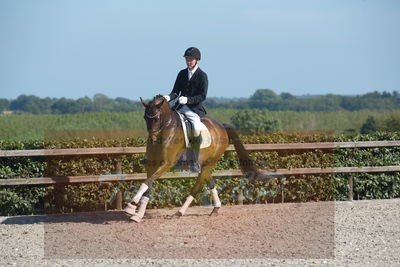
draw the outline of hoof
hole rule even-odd
[[[217,216],[218,214],[218,210],[219,212],[220,207],[214,207],[214,208],[211,213],[210,216]]]
[[[138,215],[134,215],[130,217],[130,220],[133,221],[137,223],[141,222],[141,219]]]
[[[182,217],[183,215],[184,214],[180,211],[178,211],[172,216],[178,217]]]
[[[126,207],[125,206],[124,211],[127,215],[131,216],[136,214],[136,206],[131,204],[132,203],[128,203]]]

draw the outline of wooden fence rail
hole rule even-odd
[[[89,155],[120,154],[138,154],[145,153],[147,147],[105,147],[103,148],[83,148],[61,149],[46,149],[24,150],[0,150],[0,157],[27,157],[40,156],[38,157],[47,156],[66,156]],[[318,149],[322,150],[338,148],[361,148],[384,147],[395,147],[400,146],[400,140],[394,141],[375,141],[353,142],[331,142],[309,143],[292,143],[270,144],[244,144],[244,146],[247,150],[254,151],[267,151],[290,150],[309,150]],[[235,151],[233,145],[229,145],[226,151]]]
[[[88,176],[73,176],[51,177],[25,178],[0,179],[0,186],[31,185],[39,185],[62,184],[92,182],[111,182],[137,180],[142,180],[146,179],[146,173],[125,174],[121,174],[121,162],[117,160],[115,174]],[[85,148],[63,149],[46,149],[24,150],[0,150],[0,157],[42,157],[65,156],[94,155],[106,155],[141,154],[145,153],[146,147],[109,147],[105,148]],[[353,142],[335,142],[313,143],[260,144],[244,144],[245,148],[250,151],[268,151],[291,150],[311,150],[318,149],[322,150],[340,148],[363,148],[386,147],[400,147],[400,139],[393,141],[375,141]],[[339,167],[317,168],[304,168],[280,169],[264,173],[269,177],[281,177],[295,175],[311,175],[324,174],[353,173],[400,172],[400,166],[366,166],[362,167]],[[190,177],[196,177],[197,173],[183,172],[176,172],[174,173],[167,173],[160,177],[160,179],[170,179]],[[224,170],[214,172],[212,177],[239,177],[243,175],[240,170]],[[349,192],[348,194],[349,200],[353,200],[353,178],[349,176]],[[231,144],[226,151],[233,151],[234,148]],[[116,200],[121,202],[121,196]],[[119,203],[116,208],[120,208],[121,204]]]
[[[63,184],[78,183],[101,182],[114,182],[121,181],[144,180],[146,179],[146,173],[137,173],[133,174],[110,174],[86,176],[58,176],[50,177],[26,178],[0,179],[0,186],[25,185],[40,185]],[[336,174],[343,173],[370,173],[393,172],[400,172],[400,166],[383,166],[381,167],[340,167],[318,168],[305,168],[279,169],[268,172],[263,172],[266,178],[279,178],[287,176],[300,175]],[[197,177],[198,173],[186,172],[169,172],[160,177],[159,179],[171,179]],[[223,170],[217,171],[212,174],[213,177],[239,177],[243,175],[242,170],[229,169],[231,170]]]

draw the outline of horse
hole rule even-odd
[[[154,181],[174,166],[186,148],[185,139],[180,117],[176,110],[172,109],[164,97],[160,95],[156,95],[151,101],[147,102],[140,98],[141,102],[145,108],[144,117],[147,126],[148,136],[146,150],[146,161],[145,165],[147,174],[147,178],[141,185],[138,191],[131,201],[124,209],[125,213],[129,215],[131,220],[136,222],[140,222],[144,215],[149,198],[148,199],[150,189]],[[209,130],[211,137],[211,145],[199,151],[198,162],[201,167],[197,180],[189,195],[181,208],[174,215],[182,217],[193,200],[200,191],[203,185],[207,183],[212,195],[212,202],[214,207],[210,215],[216,215],[221,206],[221,203],[211,173],[212,169],[226,150],[231,139],[233,143],[239,159],[241,169],[247,178],[252,177],[256,177],[261,174],[258,168],[250,157],[235,129],[231,126],[227,124],[223,124],[209,117],[205,116],[200,119]],[[137,209],[140,200],[140,207]]]

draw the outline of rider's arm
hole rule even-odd
[[[196,95],[189,97],[188,98],[187,104],[197,104],[204,101],[206,99],[208,88],[208,78],[206,73],[204,72],[202,72],[200,76],[199,74],[199,85],[196,91]]]
[[[185,80],[183,75],[187,75],[187,70],[183,70],[179,72],[176,79],[173,89],[169,95],[171,101],[172,100],[173,100],[179,96],[185,85]]]

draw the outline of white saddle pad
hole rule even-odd
[[[207,130],[202,130],[201,135],[201,140],[200,149],[208,147],[211,145],[211,135],[207,127]],[[179,115],[181,120],[181,124],[183,129],[185,141],[185,144],[186,148],[190,147],[188,132],[186,127],[185,118],[183,114],[179,112],[178,113]]]

